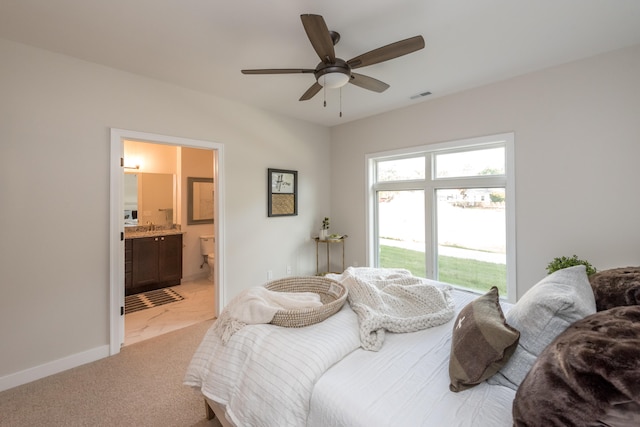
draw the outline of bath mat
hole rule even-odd
[[[167,304],[183,300],[185,298],[171,288],[165,288],[132,295],[125,297],[125,314],[127,314]]]

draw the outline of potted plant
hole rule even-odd
[[[322,222],[322,228],[320,232],[319,239],[322,240],[326,240],[328,233],[330,222],[330,221],[329,217],[324,217],[324,218]]]
[[[546,269],[547,269],[548,275],[558,270],[573,266],[580,265],[585,265],[587,275],[590,275],[596,273],[596,268],[591,265],[588,261],[580,259],[575,254],[571,257],[567,257],[563,256],[554,258],[548,265]]]

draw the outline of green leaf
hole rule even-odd
[[[585,265],[587,275],[595,274],[597,270],[587,261],[580,259],[575,254],[571,257],[567,257],[563,256],[554,258],[547,266],[548,275],[558,270],[578,265]]]

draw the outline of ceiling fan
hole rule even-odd
[[[334,46],[340,39],[339,33],[329,30],[322,16],[310,14],[302,14],[301,18],[303,26],[310,41],[321,61],[314,69],[245,69],[240,71],[244,74],[282,74],[313,73],[317,81],[301,96],[300,101],[309,100],[323,88],[338,88],[350,83],[365,89],[380,93],[389,88],[388,84],[368,76],[351,72],[355,69],[375,64],[402,56],[424,48],[425,44],[423,36],[416,36],[381,47],[355,57],[347,61],[335,56]]]

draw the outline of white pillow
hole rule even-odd
[[[488,382],[494,384],[500,384],[516,390],[534,363],[539,354],[561,333],[574,322],[596,312],[595,298],[584,265],[580,265],[559,270],[544,278],[525,293],[522,297],[506,314],[506,322],[520,332],[520,339],[516,351],[506,364]]]

